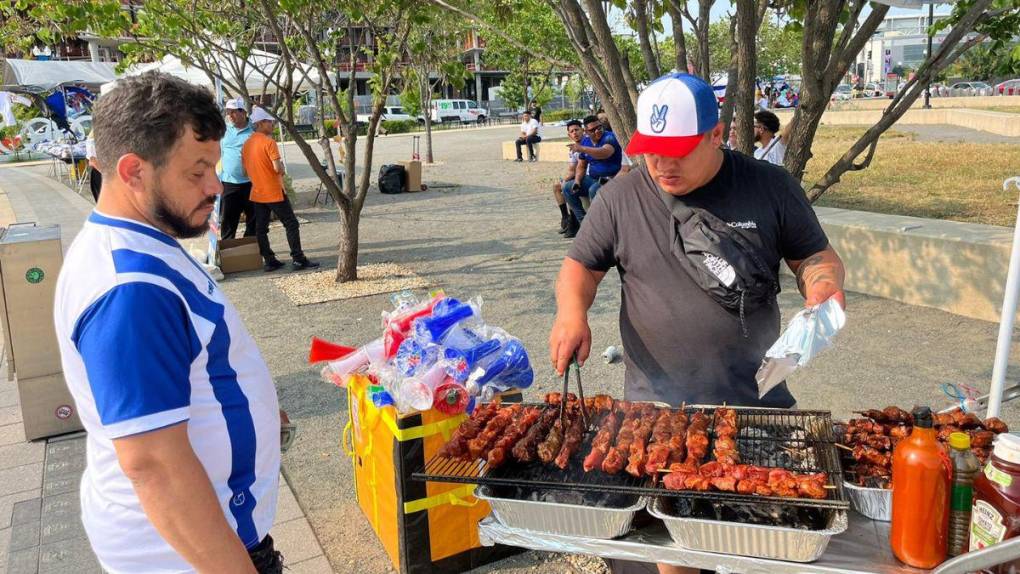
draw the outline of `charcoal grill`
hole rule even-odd
[[[584,440],[565,470],[538,462],[523,464],[512,460],[492,470],[484,460],[468,462],[436,456],[429,460],[421,470],[411,474],[414,479],[441,482],[465,483],[507,487],[568,490],[597,493],[614,493],[650,496],[666,496],[727,504],[774,504],[809,507],[847,509],[849,502],[843,487],[843,477],[833,434],[831,416],[828,411],[795,410],[746,407],[730,407],[736,411],[739,434],[736,440],[742,463],[779,468],[801,473],[825,472],[828,476],[828,493],[825,499],[774,497],[712,491],[669,490],[649,477],[636,478],[624,471],[611,476],[598,469],[585,473],[581,463],[589,451],[599,421],[594,421],[586,431]],[[700,411],[710,417],[708,459],[712,460],[714,444],[714,417],[716,406],[693,405],[683,409],[688,416]]]

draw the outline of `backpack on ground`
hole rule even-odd
[[[384,194],[398,194],[406,191],[406,175],[404,166],[397,164],[389,164],[381,166],[378,179],[378,183],[379,191]]]

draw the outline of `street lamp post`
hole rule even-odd
[[[933,53],[933,43],[932,32],[934,3],[929,3],[928,27],[927,50],[927,58],[930,63]],[[930,103],[931,85],[932,78],[929,78],[926,84],[924,102],[924,109],[930,109],[931,107]]]

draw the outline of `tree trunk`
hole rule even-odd
[[[731,43],[730,60],[727,75],[727,83],[724,95],[724,100],[720,115],[720,121],[723,123],[724,129],[723,137],[725,142],[729,143],[734,113],[734,104],[736,91],[737,65],[736,24],[735,18],[730,21],[730,33]]]
[[[737,68],[737,87],[734,93],[734,105],[736,137],[736,150],[749,155],[753,152],[754,93],[757,64],[755,45],[757,30],[757,6],[755,0],[736,0],[737,20],[736,26]]]
[[[339,215],[340,230],[338,244],[338,254],[336,278],[336,282],[345,282],[357,280],[357,263],[359,247],[359,223],[360,217],[359,210],[341,207]]]
[[[634,16],[641,53],[645,68],[650,78],[654,80],[660,76],[660,72],[657,59],[652,48],[651,41],[651,32],[649,24],[648,7],[648,0],[634,0],[633,4]]]
[[[675,59],[675,68],[677,72],[686,73],[688,70],[688,56],[686,46],[686,40],[683,29],[683,18],[682,11],[679,5],[679,0],[667,0],[667,8],[671,18],[674,44],[676,50]]]
[[[791,121],[787,139],[787,150],[784,160],[784,165],[791,175],[800,180],[812,155],[811,148],[819,125],[828,105],[831,94],[857,55],[881,23],[889,9],[888,5],[874,5],[867,19],[858,26],[844,29],[837,35],[837,29],[842,13],[842,3],[838,6],[823,1],[817,9],[808,11],[804,23],[804,37],[802,49],[802,79],[798,106]],[[850,26],[858,20],[864,3],[856,3],[851,8]]]
[[[431,111],[432,93],[432,85],[427,70],[421,82],[422,104],[424,109],[424,113],[426,145],[426,163],[430,164],[434,163],[433,148]]]
[[[699,7],[698,26],[696,32],[697,39],[699,43],[699,51],[702,55],[698,72],[701,77],[706,81],[711,82],[710,41],[709,42],[710,12],[715,0],[700,0]]]

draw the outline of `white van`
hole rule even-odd
[[[457,99],[440,99],[432,101],[431,114],[431,118],[433,122],[445,122],[484,123],[489,116],[488,110],[480,107],[476,101]]]

